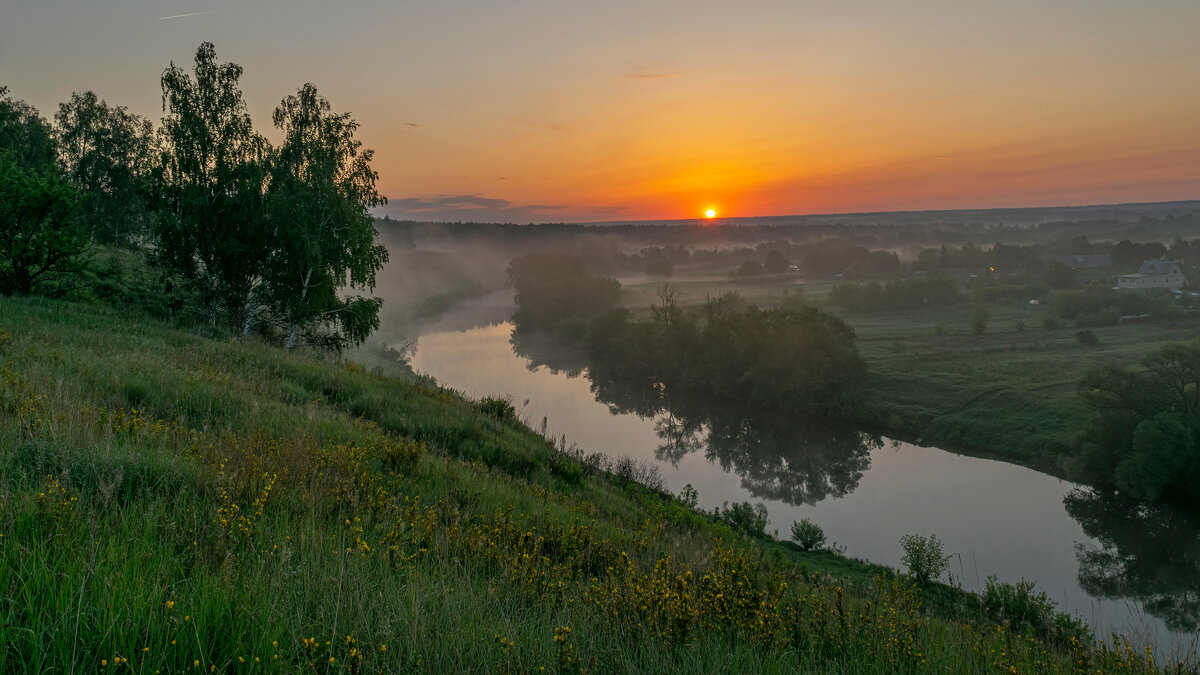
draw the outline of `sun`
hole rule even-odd
[[[705,216],[710,219],[715,217],[716,213],[715,209],[710,208],[705,211]]]

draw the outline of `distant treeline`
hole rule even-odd
[[[827,300],[830,304],[853,311],[875,311],[883,309],[901,309],[958,304],[965,301],[966,297],[960,290],[962,285],[957,279],[947,276],[931,276],[922,278],[902,279],[881,284],[877,282],[858,284],[845,283],[837,284],[831,289]]]
[[[642,382],[649,392],[691,396],[701,395],[784,414],[840,416],[852,411],[867,370],[855,347],[855,332],[841,319],[811,307],[761,310],[735,293],[727,293],[690,308],[681,307],[669,284],[661,289],[650,320],[635,320],[629,311],[615,306],[621,290],[617,281],[590,274],[582,260],[565,254],[539,253],[515,258],[509,269],[516,291],[517,311],[514,317],[518,331],[547,330],[579,342],[590,360],[627,381]]]

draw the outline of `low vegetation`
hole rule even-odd
[[[459,672],[931,671],[1152,672],[1150,658],[1125,644],[1070,640],[1063,644],[990,621],[977,598],[821,553],[745,535],[668,495],[602,472],[585,471],[573,458],[514,420],[503,398],[477,404],[425,381],[389,379],[347,364],[249,342],[206,338],[103,307],[27,298],[0,304],[2,377],[0,392],[0,671]]]

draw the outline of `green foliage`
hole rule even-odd
[[[515,407],[513,405],[509,397],[488,396],[481,399],[477,402],[476,407],[480,413],[499,422],[507,424],[519,424]]]
[[[684,486],[678,497],[683,506],[694,511],[698,509],[699,503],[699,492],[689,483]]]
[[[168,274],[181,278],[203,300],[209,323],[239,326],[244,319],[248,297],[267,260],[270,248],[264,191],[267,183],[270,149],[267,140],[254,131],[239,84],[243,69],[235,63],[218,64],[213,44],[205,42],[197,50],[192,75],[172,63],[161,78],[165,114],[160,132],[162,150],[155,176],[158,197],[157,238],[157,261]]]
[[[767,273],[762,264],[755,261],[744,261],[734,273],[734,277],[745,278],[757,278]]]
[[[62,178],[57,167],[51,164],[38,169],[24,169],[12,158],[17,154],[5,148],[0,148],[0,224],[0,294],[27,294],[34,293],[61,294],[69,287],[68,279],[83,268],[88,241],[87,234],[77,217],[78,209],[77,190]]]
[[[726,501],[723,506],[714,508],[714,516],[735,530],[753,537],[764,537],[768,518],[767,508],[762,503],[736,502],[731,505]]]
[[[831,304],[853,311],[873,311],[959,304],[964,300],[957,280],[948,276],[937,275],[921,278],[903,279],[881,284],[874,282],[864,284],[848,283],[839,283],[830,290],[828,300]]]
[[[943,553],[942,545],[936,535],[932,534],[927,537],[917,534],[909,534],[901,536],[899,540],[903,550],[902,561],[912,576],[923,584],[938,580],[946,573],[951,555]]]
[[[147,232],[151,191],[150,179],[154,157],[152,125],[149,120],[130,113],[122,106],[110,106],[89,90],[84,93],[73,93],[69,102],[60,103],[55,118],[59,151],[66,175],[78,188],[82,196],[82,210],[92,242],[130,246],[139,243]]]
[[[1200,340],[1190,343],[1171,343],[1149,354],[1141,360],[1145,371],[1139,372],[1111,365],[1101,366],[1087,372],[1077,385],[1080,398],[1095,412],[1091,424],[1081,436],[1069,468],[1074,476],[1091,484],[1116,488],[1138,499],[1194,504],[1200,493]]]
[[[580,332],[583,322],[613,307],[620,297],[621,287],[617,280],[593,276],[579,258],[564,253],[531,253],[513,259],[508,268],[508,274],[514,285],[517,310],[513,320],[525,329]]]
[[[1042,281],[1052,289],[1069,289],[1074,287],[1077,282],[1077,274],[1075,269],[1064,263],[1056,261],[1052,261],[1047,264],[1042,273]]]
[[[985,581],[985,590],[981,597],[983,609],[990,619],[1022,634],[1037,635],[1053,644],[1064,646],[1071,644],[1072,639],[1077,642],[1085,642],[1089,635],[1087,626],[1070,615],[1056,611],[1057,604],[1042,591],[1038,590],[1033,582],[1022,579],[1015,584],[998,581],[995,576],[989,576]]]
[[[312,84],[306,84],[294,95],[286,97],[274,113],[274,124],[284,133],[284,140],[273,159],[268,197],[272,232],[264,270],[262,298],[276,317],[288,325],[287,347],[293,347],[302,328],[307,342],[338,350],[361,343],[378,325],[379,298],[347,297],[342,289],[374,289],[377,273],[389,257],[386,247],[375,242],[377,234],[369,208],[387,202],[376,190],[377,173],[369,166],[374,153],[354,137],[358,124],[346,113],[336,114]],[[254,325],[260,294],[257,290],[251,296],[250,309],[242,330],[246,334]]]
[[[9,96],[7,87],[0,86],[0,152],[8,152],[11,160],[17,167],[26,172],[39,173],[56,164],[57,150],[51,126],[41,117],[37,110],[23,101],[15,99]]]
[[[970,324],[971,330],[974,335],[982,335],[986,332],[990,315],[990,311],[987,305],[980,304],[974,307],[970,315]]]
[[[1153,672],[1131,646],[1074,645],[1060,649],[990,625],[967,596],[955,607],[937,608],[904,579],[827,552],[803,553],[764,539],[730,541],[728,527],[679,507],[674,499],[606,474],[583,468],[527,429],[497,425],[455,394],[421,382],[392,379],[251,342],[207,339],[101,306],[18,298],[0,304],[0,323],[13,335],[0,385],[0,499],[0,583],[6,589],[0,669],[5,672],[195,671],[311,672],[537,672],[559,668],[645,672],[979,672],[993,668],[1001,651],[1005,669]],[[143,405],[134,410],[120,400],[126,379],[135,379]],[[554,461],[580,470],[572,481],[552,468]]]
[[[779,274],[787,271],[788,267],[788,262],[781,252],[775,249],[769,251],[763,264],[763,270],[769,274]]]
[[[800,521],[794,522],[791,527],[791,540],[799,546],[802,550],[809,551],[822,549],[826,542],[826,536],[821,527],[809,519],[805,518]]]
[[[854,332],[841,319],[808,306],[798,311],[762,310],[733,293],[710,298],[701,305],[686,309],[678,307],[671,292],[666,289],[654,311],[654,321],[631,322],[627,311],[617,310],[598,316],[590,325],[586,344],[592,365],[626,379],[659,383],[670,395],[738,402],[758,408],[782,413],[837,416],[852,409],[865,375],[865,366],[856,349]]]

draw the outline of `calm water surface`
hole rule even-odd
[[[1107,513],[1106,507],[1083,500],[1075,514],[1090,524],[1090,534],[1064,507],[1064,497],[1079,486],[1022,467],[884,439],[818,465],[816,487],[792,488],[777,476],[812,469],[796,455],[788,459],[756,457],[703,448],[664,450],[668,416],[615,413],[595,396],[586,371],[573,375],[535,364],[513,351],[512,325],[501,320],[511,309],[511,295],[501,293],[456,310],[418,339],[410,361],[414,369],[470,396],[509,395],[529,426],[540,427],[544,417],[549,433],[583,449],[642,460],[656,465],[673,493],[690,483],[699,493],[701,507],[710,509],[725,502],[756,501],[768,506],[769,528],[786,538],[792,522],[807,517],[819,524],[831,541],[845,547],[847,555],[901,568],[900,536],[909,533],[936,534],[950,554],[953,579],[969,589],[980,589],[989,574],[1003,581],[1033,580],[1065,610],[1083,618],[1105,635],[1112,629],[1179,659],[1195,653],[1200,590],[1188,582],[1197,578],[1195,569],[1163,557],[1163,542],[1142,539],[1147,526]],[[1080,585],[1081,566],[1087,567],[1091,586],[1134,590],[1106,594],[1117,599],[1094,598]],[[1193,529],[1160,533],[1169,544],[1197,535]]]

